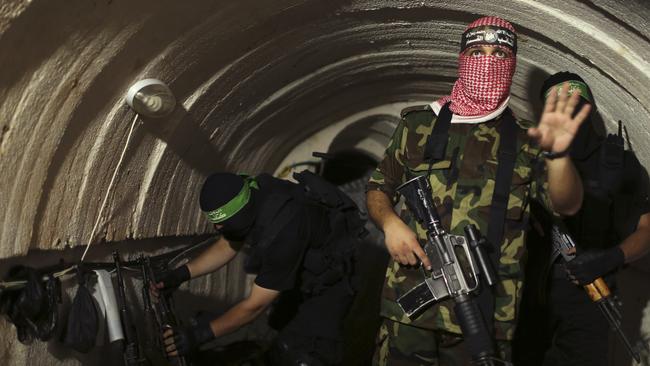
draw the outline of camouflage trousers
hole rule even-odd
[[[470,365],[470,359],[463,345],[462,338],[458,335],[441,331],[435,331],[411,326],[384,318],[378,333],[376,348],[373,360],[373,365],[384,366],[417,366],[421,365],[434,366],[461,366]],[[509,341],[497,341],[497,346],[500,358],[510,361],[511,357],[511,347]]]

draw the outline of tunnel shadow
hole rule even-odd
[[[223,154],[211,143],[209,135],[203,128],[185,108],[179,105],[169,117],[158,119],[141,116],[144,129],[149,133],[165,142],[170,149],[181,159],[187,164],[195,170],[206,176],[215,171],[226,168],[226,163]]]
[[[169,117],[161,118],[150,118],[140,115],[141,126],[147,133],[165,142],[167,148],[192,169],[204,177],[214,172],[226,169],[227,164],[223,156],[211,142],[207,132],[184,107],[178,105]],[[132,207],[137,191],[130,191],[111,207],[111,218],[123,214],[128,215]],[[138,140],[142,140],[143,136],[139,134]],[[136,140],[132,145],[138,144]]]

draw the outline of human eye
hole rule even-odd
[[[478,57],[482,55],[482,51],[478,49],[474,49],[476,50],[471,50],[470,52],[470,56],[474,57]]]

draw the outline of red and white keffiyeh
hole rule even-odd
[[[437,101],[441,106],[451,100],[450,110],[455,114],[462,116],[474,116],[479,117],[489,114],[497,109],[509,96],[512,79],[516,65],[516,57],[502,58],[484,55],[476,56],[466,56],[460,53],[458,78],[453,87],[451,95],[443,97]],[[466,29],[471,29],[479,26],[492,25],[506,28],[514,32],[512,25],[503,19],[495,17],[483,17],[470,24]]]

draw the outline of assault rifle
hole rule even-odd
[[[142,256],[140,260],[143,283],[142,293],[145,312],[149,322],[152,335],[156,340],[156,347],[166,354],[165,349],[162,339],[163,332],[178,325],[173,309],[173,300],[170,293],[162,290],[157,301],[151,301],[149,289],[150,283],[157,283],[154,272],[152,268],[150,258]],[[168,362],[164,363],[168,365],[179,366],[187,366],[188,364],[185,358],[181,356],[167,357]]]
[[[639,348],[643,346],[638,343],[633,347],[623,331],[621,325],[622,316],[618,304],[606,283],[603,279],[599,277],[590,284],[583,286],[592,302],[596,303],[612,329],[618,336],[626,348],[631,357],[639,364],[641,360]],[[561,231],[558,225],[553,225],[551,233],[554,253],[551,258],[556,258],[557,254],[561,255],[565,262],[571,262],[575,257],[575,253],[576,245],[570,235]]]
[[[449,234],[443,229],[440,218],[431,198],[431,189],[426,176],[419,176],[399,186],[397,190],[405,199],[408,208],[422,226],[426,229],[427,241],[423,248],[433,266],[431,272],[420,266],[424,277],[424,281],[399,298],[397,302],[409,318],[414,317],[433,303],[449,298],[455,301],[454,311],[459,322],[473,364],[482,366],[509,365],[508,363],[495,357],[493,338],[489,331],[474,295],[479,289],[479,273],[489,285],[496,283],[496,279],[490,266],[477,229],[471,224],[464,228],[469,241],[463,236]]]
[[[142,286],[141,293],[143,301],[145,328],[148,332],[148,337],[143,349],[146,357],[153,366],[174,366],[167,358],[162,337],[163,328],[161,327],[160,322],[154,307],[155,303],[151,301],[150,291],[151,277],[149,263],[149,257],[141,256],[137,261],[140,266],[142,281]]]
[[[113,257],[115,266],[118,288],[117,295],[118,305],[120,308],[120,317],[124,333],[123,345],[124,349],[123,357],[126,366],[131,366],[144,365],[146,361],[140,355],[136,328],[131,318],[127,304],[124,282],[122,274],[122,265],[118,251],[113,252]]]

